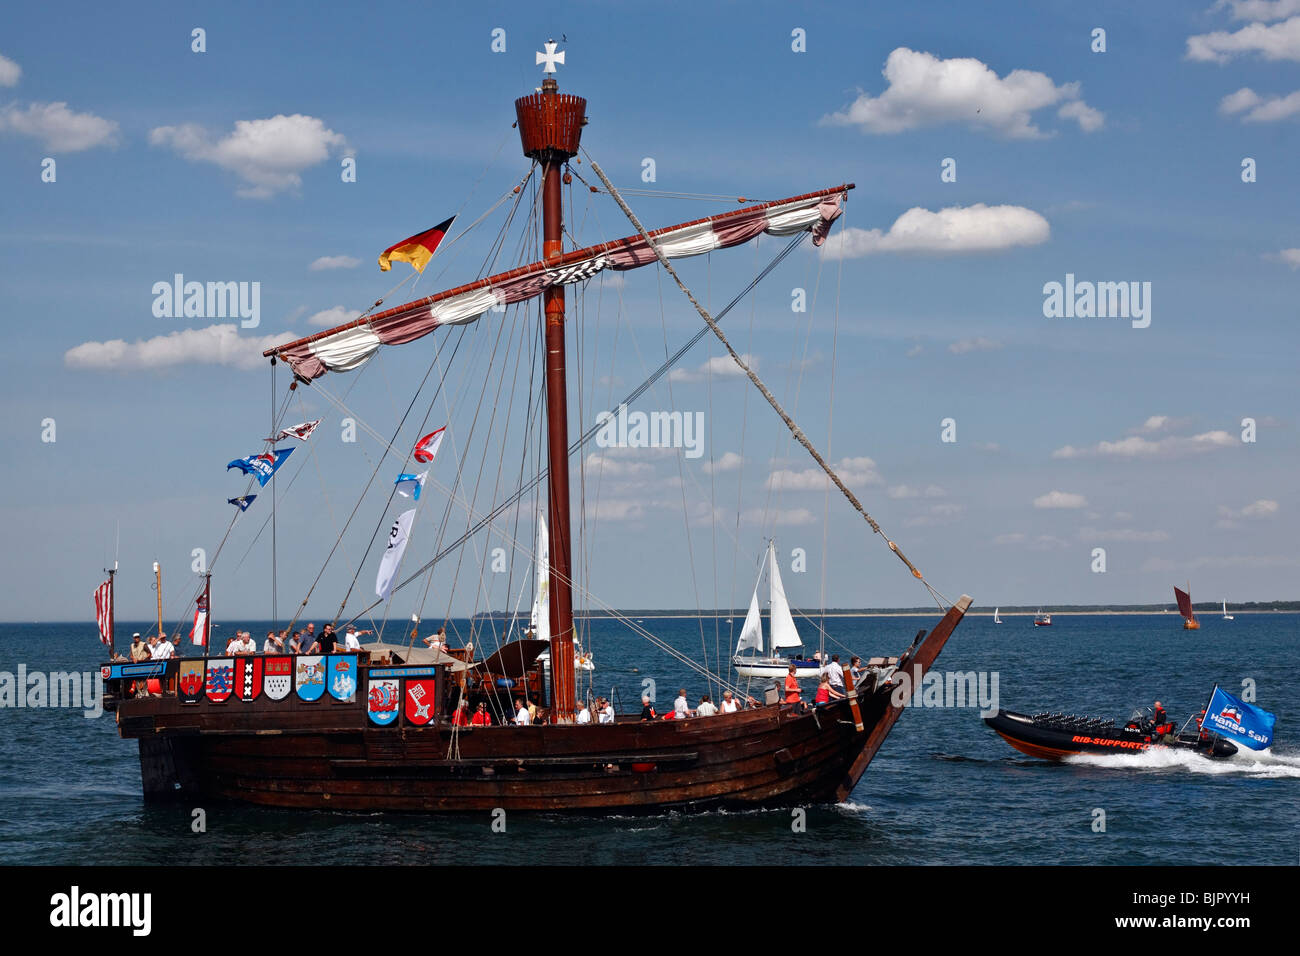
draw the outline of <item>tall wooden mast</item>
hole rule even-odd
[[[574,643],[569,479],[564,285],[554,284],[544,293],[546,406],[548,426],[548,503],[550,535],[551,706],[555,722],[573,722],[575,707]],[[550,262],[562,257],[562,166],[578,152],[582,127],[585,123],[585,98],[559,93],[556,79],[547,75],[540,91],[518,99],[515,105],[524,154],[538,162],[542,171],[543,227],[543,260]],[[554,64],[564,62],[553,41],[546,44],[546,54],[538,54],[537,63],[546,62],[546,73],[554,73]]]

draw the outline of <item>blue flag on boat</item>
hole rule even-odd
[[[419,474],[405,473],[399,474],[394,483],[397,493],[405,497],[410,496],[417,502],[420,497],[421,490],[428,475],[428,471]]]
[[[246,495],[235,498],[228,499],[228,503],[238,506],[242,512],[247,510],[251,503],[256,499],[257,495]]]
[[[245,474],[255,476],[258,480],[260,485],[264,486],[274,473],[284,462],[292,452],[293,448],[277,449],[272,453],[250,456],[232,461],[227,465],[227,469],[238,468]]]
[[[1260,750],[1271,746],[1276,716],[1225,692],[1216,686],[1202,722],[1202,729],[1237,741],[1251,749]]]

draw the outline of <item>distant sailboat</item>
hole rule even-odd
[[[1223,620],[1229,621],[1234,620],[1234,616],[1229,614],[1226,609],[1226,599],[1223,603]]]
[[[995,612],[993,618],[993,622],[996,624],[1003,624],[999,616],[999,608],[995,607]]]
[[[813,677],[821,673],[820,661],[782,658],[779,652],[780,648],[802,647],[802,642],[793,619],[780,577],[774,544],[769,542],[767,559],[759,572],[733,660],[737,672],[740,676],[753,678],[784,677],[790,664],[796,664],[796,677]],[[761,611],[757,594],[765,568],[768,572],[770,593],[770,657],[741,656],[743,651],[750,650],[762,652],[764,644]]]
[[[1188,591],[1183,591],[1175,586],[1174,591],[1179,612],[1184,619],[1182,627],[1186,630],[1200,629],[1200,622],[1196,619],[1193,609],[1190,594],[1190,583],[1188,583]]]

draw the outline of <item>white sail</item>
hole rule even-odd
[[[381,561],[376,580],[376,594],[383,600],[387,601],[391,594],[395,576],[408,542],[411,526],[417,509],[411,509],[399,515],[392,526],[387,547]]]
[[[737,654],[747,649],[755,649],[761,653],[763,645],[761,614],[757,593],[758,589],[758,581],[755,587],[736,650]]]
[[[802,642],[795,626],[780,578],[774,545],[769,545],[771,602],[770,638],[773,654],[778,648],[802,646]]]
[[[535,597],[530,621],[534,639],[550,641],[549,615],[549,549],[547,528],[544,515],[539,513],[537,548],[535,557],[536,565],[536,576]]]
[[[995,607],[995,612],[993,618],[994,623],[998,624],[1002,623],[999,616],[999,608]]]

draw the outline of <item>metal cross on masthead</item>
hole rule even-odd
[[[556,64],[564,65],[565,61],[565,55],[563,51],[557,52],[557,44],[552,40],[548,40],[544,45],[546,53],[536,52],[535,64],[539,65],[545,63],[544,73],[556,73]]]

